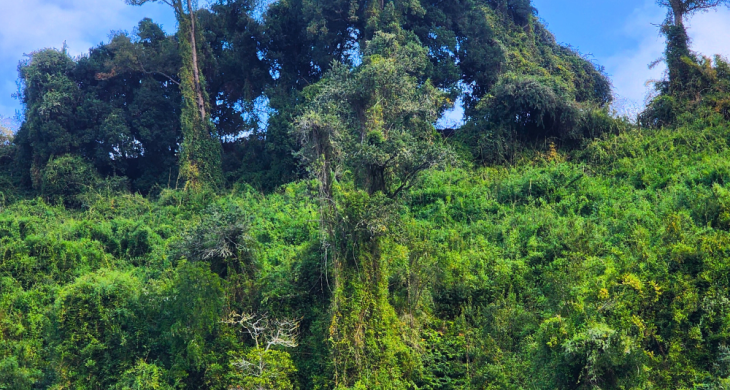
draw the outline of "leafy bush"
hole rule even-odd
[[[716,55],[713,59],[690,54],[681,57],[681,61],[677,60],[681,65],[681,82],[675,79],[673,83],[668,80],[663,80],[655,83],[656,95],[639,117],[640,124],[645,127],[658,128],[665,126],[680,126],[683,115],[693,118],[700,117],[708,117],[719,114],[726,120],[730,118],[730,66],[726,59]]]
[[[255,268],[254,260],[255,242],[250,234],[250,219],[239,206],[234,203],[224,204],[212,204],[203,212],[205,216],[199,225],[186,235],[178,245],[176,256],[193,261],[203,261],[209,263],[218,274],[225,278],[229,273],[236,273],[249,275]]]
[[[139,360],[135,366],[125,372],[120,380],[113,389],[118,390],[171,390],[175,388],[169,385],[165,380],[166,372],[154,364],[148,364],[143,360]]]
[[[541,148],[553,141],[569,147],[581,146],[584,142],[606,134],[615,134],[630,127],[627,122],[610,117],[606,109],[591,103],[577,103],[571,86],[555,77],[549,76],[544,77],[522,76],[508,74],[503,76],[493,89],[490,96],[486,97],[479,103],[471,120],[459,132],[460,139],[470,147],[475,158],[483,162],[502,162],[512,160],[516,153],[527,148]]]
[[[54,368],[61,380],[81,384],[85,389],[110,388],[128,367],[130,356],[135,356],[139,345],[134,341],[138,336],[138,330],[144,325],[138,323],[139,300],[142,287],[139,279],[129,274],[116,271],[102,270],[98,272],[85,276],[66,286],[59,292],[54,309],[56,335],[58,339],[55,352],[58,356]]]
[[[40,188],[43,195],[50,201],[63,203],[70,207],[77,207],[82,204],[79,196],[83,193],[96,185],[99,181],[98,175],[92,166],[80,157],[71,155],[67,155],[50,160],[46,167],[42,170]]]

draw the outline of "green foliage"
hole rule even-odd
[[[180,26],[178,33],[178,38],[180,42],[180,54],[183,59],[183,65],[180,71],[182,100],[181,121],[183,140],[181,147],[181,159],[180,174],[186,183],[185,187],[197,192],[207,186],[217,187],[222,184],[221,151],[221,146],[208,111],[208,97],[203,76],[197,74],[197,58],[193,54],[193,50],[198,50],[191,38],[200,34],[190,25],[195,11],[190,11],[190,15],[178,15],[178,22]]]
[[[96,185],[99,179],[97,174],[92,166],[79,157],[70,155],[67,155],[56,158],[52,158],[41,172],[41,193],[49,200],[55,202],[62,202],[69,206],[80,206],[80,195]]]
[[[209,98],[206,88],[205,79],[200,69],[201,65],[199,58],[202,54],[201,47],[202,37],[196,15],[198,11],[198,0],[174,0],[170,1],[162,0],[173,9],[178,25],[177,37],[182,65],[179,71],[180,80],[179,84],[182,97],[181,114],[180,120],[182,132],[180,176],[185,182],[185,188],[195,191],[199,191],[209,187],[216,188],[222,184],[221,157],[220,143],[216,137],[216,132],[211,120],[209,106]],[[139,6],[149,2],[157,2],[157,0],[126,0],[127,4]]]
[[[728,97],[730,93],[728,77],[728,61],[716,55],[714,61],[709,58],[690,51],[690,40],[684,22],[685,17],[723,5],[730,6],[730,2],[723,0],[677,0],[673,1],[661,0],[657,2],[668,9],[667,19],[661,27],[662,34],[666,35],[667,43],[664,58],[668,68],[666,80],[657,81],[654,85],[657,93],[645,110],[639,117],[639,122],[645,127],[658,127],[676,125],[683,113],[692,113],[692,117],[698,114],[708,117],[712,111],[726,114]]]
[[[682,81],[668,80],[660,82],[655,85],[659,94],[653,99],[639,118],[641,124],[648,127],[657,127],[678,125],[682,123],[683,116],[690,119],[698,116],[707,118],[719,114],[726,119],[730,118],[730,66],[725,59],[719,56],[715,56],[714,60],[706,57],[686,56],[682,57]]]
[[[629,127],[628,124],[611,117],[605,108],[601,108],[593,104],[583,104],[576,102],[576,98],[571,91],[571,87],[557,77],[551,76],[540,77],[505,74],[493,89],[490,96],[483,99],[475,109],[475,114],[459,135],[460,139],[471,148],[473,156],[481,161],[492,162],[510,161],[522,149],[549,142],[559,142],[565,146],[574,146],[604,134],[615,134]]]
[[[139,360],[135,366],[124,373],[121,380],[116,385],[113,389],[124,390],[170,390],[174,388],[167,384],[164,380],[165,371],[153,364],[148,364],[142,360]]]
[[[422,376],[419,380],[419,388],[430,389],[452,389],[465,388],[468,382],[467,375],[467,366],[463,363],[468,362],[469,347],[465,335],[456,333],[457,327],[452,323],[444,323],[442,330],[424,329],[422,341],[426,349],[423,359],[424,371]]]
[[[728,124],[730,69],[726,60],[699,58],[682,45],[681,30],[666,55],[685,72],[657,85],[661,92],[640,119],[649,129],[638,129],[610,114],[611,86],[599,67],[554,41],[527,0],[399,1],[368,2],[356,0],[280,1],[264,7],[247,0],[220,1],[207,10],[173,0],[180,31],[167,37],[158,25],[144,19],[132,35],[117,34],[82,58],[71,59],[64,51],[40,50],[20,66],[26,119],[14,140],[0,139],[0,389],[505,389],[722,389],[730,384],[730,262],[730,128]],[[465,100],[468,124],[445,141],[433,125],[458,96]],[[511,163],[478,168],[457,159],[453,149],[482,161]],[[291,181],[307,170],[313,180]],[[231,189],[222,189],[221,164]],[[192,191],[176,189],[179,176]],[[17,178],[34,192],[16,188]]]
[[[22,99],[26,108],[25,119],[14,141],[17,145],[17,168],[25,185],[33,184],[36,190],[40,190],[41,172],[51,157],[72,154],[80,156],[89,161],[102,176],[126,175],[135,189],[147,192],[155,185],[174,185],[177,169],[177,144],[179,140],[179,112],[180,96],[177,85],[163,74],[174,74],[179,62],[175,41],[163,35],[159,26],[146,19],[139,23],[135,37],[117,33],[108,44],[93,48],[88,56],[73,60],[65,52],[48,49],[34,53],[19,67],[22,84]]]
[[[403,196],[399,205],[341,181],[334,188],[341,222],[338,241],[346,246],[338,268],[323,260],[316,183],[294,183],[266,197],[244,187],[223,197],[168,190],[154,202],[138,195],[110,194],[89,198],[88,208],[73,210],[28,200],[9,203],[0,214],[0,377],[5,388],[195,388],[333,388],[338,384],[352,388],[490,389],[495,388],[721,388],[728,381],[726,304],[730,209],[727,121],[718,115],[671,130],[636,130],[601,137],[569,161],[559,155],[539,157],[510,168],[450,169],[423,173],[422,180]],[[268,313],[271,318],[301,318],[300,346],[261,353],[247,335],[224,323],[230,311]],[[260,358],[271,368],[264,377],[249,374],[235,364]],[[226,273],[214,271],[214,264],[228,264]],[[200,253],[215,252],[208,260]]]
[[[529,0],[435,2],[405,1],[366,2],[353,0],[264,2],[238,0],[215,2],[207,9],[198,9],[197,2],[171,1],[180,28],[176,35],[166,37],[160,26],[144,18],[132,34],[116,33],[108,43],[91,49],[88,56],[72,60],[64,51],[42,50],[21,65],[22,97],[26,107],[25,121],[16,139],[18,168],[22,184],[39,190],[40,172],[52,155],[78,154],[90,161],[102,177],[121,175],[128,177],[132,190],[155,194],[162,188],[211,185],[219,188],[225,184],[246,183],[267,191],[302,177],[305,172],[291,153],[299,150],[293,125],[308,98],[301,91],[324,77],[335,62],[355,66],[366,56],[367,43],[383,33],[393,34],[410,42],[420,42],[426,50],[416,56],[421,68],[415,75],[419,84],[429,81],[434,88],[445,93],[439,106],[449,106],[462,96],[473,130],[483,127],[485,101],[492,101],[493,89],[507,74],[519,77],[555,77],[569,92],[561,106],[580,104],[603,106],[611,100],[610,84],[599,68],[568,48],[560,46],[537,18]],[[469,148],[480,158],[481,139],[491,139],[487,131],[471,131]],[[148,1],[134,1],[127,2],[138,6]]]
[[[17,357],[11,356],[0,361],[0,389],[7,390],[13,389],[22,390],[31,389],[36,380],[38,372],[19,366]]]
[[[250,224],[249,219],[237,204],[220,205],[214,204],[203,211],[205,217],[179,244],[179,252],[177,256],[185,258],[191,261],[204,261],[210,264],[212,269],[225,278],[229,273],[247,275],[255,270],[254,255],[256,243],[250,233]]]
[[[322,247],[332,245],[333,279],[335,286],[332,298],[330,336],[335,384],[341,389],[350,386],[380,389],[407,387],[417,362],[400,336],[403,327],[388,299],[388,281],[391,271],[389,254],[383,252],[388,242],[387,232],[397,217],[397,199],[416,183],[423,171],[449,163],[450,151],[438,138],[432,124],[443,107],[443,98],[430,82],[418,83],[427,64],[426,50],[410,37],[379,33],[367,45],[362,64],[351,71],[344,65],[335,65],[322,81],[305,90],[305,95],[312,95],[308,109],[297,121],[298,135],[302,142],[302,156],[314,176],[319,179],[321,193],[324,198],[322,222],[326,231]],[[339,185],[345,171],[352,173],[355,186]]]
[[[26,64],[19,67],[20,76],[26,86],[23,96],[23,101],[26,105],[28,119],[23,125],[18,133],[16,141],[21,147],[21,158],[25,159],[29,176],[33,170],[34,185],[38,187],[40,180],[39,173],[49,158],[55,154],[64,154],[72,151],[73,144],[78,142],[79,138],[72,135],[68,130],[77,127],[73,125],[75,104],[78,99],[78,89],[69,76],[75,64],[65,51],[45,50],[34,54]]]
[[[129,274],[103,270],[82,277],[61,289],[58,293],[54,307],[55,325],[58,341],[54,352],[58,357],[55,361],[54,370],[59,377],[59,383],[74,383],[84,388],[110,387],[127,368],[123,365],[129,355],[134,354],[136,346],[134,342],[129,342],[127,338],[135,339],[136,313],[142,285],[138,279]]]
[[[254,368],[247,369],[243,368],[235,360],[232,364],[235,368],[232,381],[234,389],[279,390],[293,390],[295,387],[290,378],[296,372],[296,368],[293,363],[288,353],[275,350],[265,350],[256,348],[252,348],[242,359],[249,362],[254,362],[261,365],[265,368],[262,373],[253,375],[248,371],[258,369]]]
[[[429,82],[419,83],[427,62],[425,49],[415,42],[390,34],[380,34],[368,43],[362,65],[352,71],[343,65],[335,66],[321,82],[304,91],[311,96],[311,102],[303,115],[297,119],[298,135],[304,146],[301,155],[322,180],[325,186],[331,186],[330,174],[339,175],[345,170],[351,170],[358,186],[373,194],[380,192],[394,198],[404,190],[412,186],[421,171],[448,162],[449,151],[438,139],[433,124],[443,106],[443,97]]]

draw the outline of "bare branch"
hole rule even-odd
[[[684,18],[693,14],[715,8],[723,5],[730,6],[730,0],[657,0],[657,4],[668,9],[669,13],[668,17],[668,21],[678,26],[682,26],[684,22]]]
[[[225,323],[238,326],[254,340],[256,346],[252,353],[232,364],[240,369],[247,375],[258,377],[263,376],[267,369],[267,365],[265,357],[270,348],[277,346],[288,348],[293,348],[298,346],[297,339],[299,328],[299,321],[289,319],[277,320],[270,320],[267,315],[238,314],[234,312],[230,314],[228,319],[223,321]],[[252,361],[246,360],[246,358],[254,360]]]
[[[229,324],[240,326],[252,339],[255,343],[257,348],[262,348],[267,352],[271,347],[278,346],[288,348],[294,348],[298,346],[297,340],[300,323],[298,321],[290,319],[278,319],[270,320],[267,314],[261,315],[243,314],[231,313],[228,319],[222,322]]]

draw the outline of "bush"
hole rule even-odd
[[[273,350],[266,350],[259,348],[253,348],[242,357],[234,359],[231,363],[233,370],[230,380],[233,384],[232,389],[256,389],[279,390],[291,390],[295,389],[295,385],[290,379],[297,371],[288,352]],[[252,366],[250,362],[256,363]]]
[[[17,357],[11,356],[0,360],[0,390],[30,390],[33,384],[37,379],[37,370],[28,369],[27,367],[22,367],[19,365]]]
[[[174,388],[164,381],[164,377],[167,372],[154,364],[148,364],[143,360],[139,360],[137,364],[131,369],[124,373],[121,380],[115,385],[114,390],[171,390]]]
[[[137,346],[135,331],[138,327],[136,323],[139,306],[139,297],[142,287],[140,280],[130,274],[116,271],[102,270],[80,278],[60,291],[55,303],[55,327],[58,337],[56,351],[59,357],[55,362],[56,369],[63,379],[85,385],[78,389],[109,388],[128,366]]]
[[[100,181],[98,175],[93,167],[81,157],[69,155],[66,155],[61,157],[50,160],[41,173],[41,192],[46,199],[55,203],[62,203],[70,207],[77,207],[81,205],[81,200],[79,196],[89,189],[93,187]]]
[[[662,80],[655,83],[654,87],[659,94],[650,101],[645,111],[639,117],[639,122],[643,127],[659,128],[666,126],[681,126],[682,118],[688,116],[694,119],[699,118],[705,118],[718,114],[726,120],[730,118],[730,64],[720,56],[715,56],[714,60],[707,57],[691,55],[681,57],[681,61],[675,60],[676,65],[683,69],[680,80]]]
[[[255,242],[250,234],[250,217],[237,205],[231,202],[223,205],[215,204],[208,207],[204,213],[206,217],[193,230],[183,237],[174,255],[179,258],[184,258],[190,261],[203,261],[209,263],[212,270],[225,278],[229,273],[252,274],[254,267],[254,252]]]
[[[645,110],[645,111],[640,114],[638,119],[641,126],[649,128],[659,128],[672,124],[676,119],[677,113],[681,112],[680,105],[675,97],[668,95],[661,95],[652,100]]]
[[[609,133],[617,133],[628,126],[627,122],[613,118],[609,115],[606,108],[602,108],[594,103],[578,103],[570,86],[555,77],[520,76],[509,74],[502,77],[493,90],[491,95],[483,99],[477,107],[474,114],[461,133],[461,140],[471,148],[473,156],[478,160],[485,162],[499,162],[511,160],[517,152],[526,147],[538,147],[555,142],[571,147],[581,146],[584,141]]]

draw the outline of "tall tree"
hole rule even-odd
[[[211,121],[207,92],[205,88],[205,82],[201,69],[199,54],[201,52],[199,42],[200,31],[198,31],[196,19],[197,5],[197,0],[124,0],[131,5],[142,5],[149,2],[162,2],[173,8],[179,26],[178,35],[182,60],[182,67],[180,71],[181,87],[183,98],[183,105],[181,113],[181,121],[183,136],[183,143],[181,149],[180,174],[186,181],[186,188],[195,190],[207,185],[217,186],[222,181],[221,168],[221,151],[220,143],[216,136],[216,131]]]
[[[302,142],[301,156],[319,180],[322,203],[322,225],[325,230],[323,246],[325,261],[333,266],[334,284],[330,331],[334,380],[339,385],[372,388],[377,381],[394,383],[393,388],[407,388],[412,358],[406,351],[400,332],[401,324],[388,299],[390,259],[383,249],[390,230],[397,229],[399,199],[417,180],[422,172],[451,160],[451,151],[440,139],[433,126],[445,104],[445,96],[428,81],[419,82],[428,65],[427,50],[419,44],[413,35],[377,33],[365,46],[362,65],[354,69],[342,64],[335,65],[320,82],[306,89],[303,93],[311,98],[309,104],[297,121],[297,132]],[[353,178],[354,187],[348,187],[348,176]]]
[[[667,36],[667,46],[665,54],[667,65],[669,72],[669,89],[670,93],[677,93],[681,91],[688,80],[689,74],[688,65],[683,58],[691,56],[689,45],[689,37],[686,30],[685,23],[686,18],[696,13],[706,11],[722,5],[730,6],[730,0],[657,0],[658,4],[668,9],[667,19],[662,26],[662,32]]]
[[[177,172],[179,144],[181,140],[180,111],[181,102],[179,82],[167,75],[176,75],[180,67],[177,40],[164,34],[160,27],[148,19],[141,21],[134,35],[117,34],[107,43],[91,49],[88,55],[75,60],[62,51],[47,49],[33,53],[19,67],[22,90],[20,96],[25,108],[25,118],[15,140],[17,147],[18,173],[26,185],[34,184],[38,186],[41,172],[51,157],[72,154],[83,157],[103,176],[124,174],[135,191],[148,192],[157,185],[164,186],[174,182]]]
[[[178,154],[182,136],[180,121],[182,99],[178,74],[181,64],[176,37],[166,35],[160,26],[145,18],[139,23],[134,35],[118,34],[109,43],[91,51],[88,60],[80,60],[78,66],[79,82],[88,85],[88,94],[112,105],[118,113],[117,117],[123,121],[131,132],[135,144],[139,145],[136,152],[125,159],[127,165],[124,174],[129,178],[134,190],[146,193],[156,185],[165,186],[173,184],[178,174]]]
[[[20,98],[25,107],[26,118],[19,131],[15,140],[19,148],[18,157],[21,161],[21,166],[28,169],[21,173],[26,185],[32,183],[34,187],[39,188],[41,172],[51,156],[77,152],[85,146],[89,133],[82,123],[85,118],[78,114],[78,108],[81,97],[78,84],[71,78],[75,63],[63,47],[61,51],[53,49],[46,49],[31,54],[28,59],[19,65],[19,74],[23,87]]]

